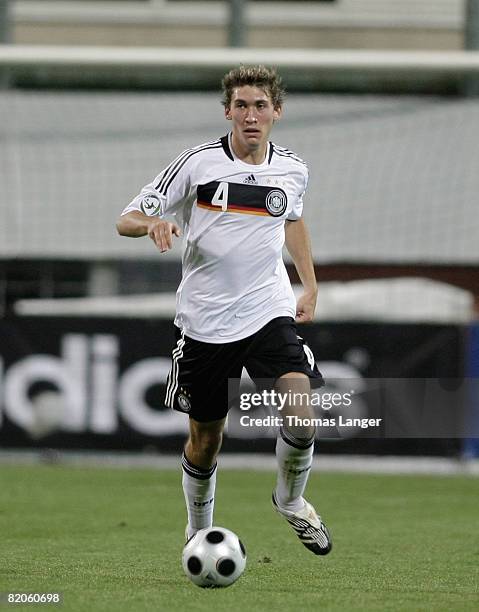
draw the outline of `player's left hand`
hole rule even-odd
[[[317,292],[311,293],[304,293],[298,298],[296,308],[296,316],[295,321],[298,323],[302,323],[311,322],[313,319],[316,306]]]

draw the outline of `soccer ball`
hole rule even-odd
[[[244,571],[246,563],[246,552],[242,543],[236,534],[224,527],[213,527],[199,530],[186,544],[183,550],[182,559],[183,568],[188,578],[195,584],[202,587],[225,587],[234,583]]]

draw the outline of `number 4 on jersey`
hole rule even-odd
[[[221,207],[222,211],[226,211],[228,203],[228,188],[229,186],[227,182],[220,182],[217,189],[211,200],[212,205]]]

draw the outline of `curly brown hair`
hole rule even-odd
[[[222,82],[223,97],[222,103],[226,108],[230,107],[234,89],[243,86],[250,86],[257,87],[261,89],[270,96],[274,108],[281,108],[285,95],[285,90],[282,84],[282,80],[274,68],[268,68],[262,65],[252,66],[247,66],[242,65],[231,70],[223,77]]]

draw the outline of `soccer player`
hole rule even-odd
[[[186,537],[212,525],[217,463],[228,406],[228,379],[239,379],[244,366],[253,379],[272,379],[278,392],[308,393],[311,387],[324,384],[311,351],[297,334],[296,324],[311,321],[315,310],[317,290],[308,233],[302,215],[304,194],[308,179],[308,168],[294,152],[268,141],[273,124],[281,118],[284,93],[280,78],[272,68],[239,66],[225,75],[222,82],[225,117],[231,124],[231,132],[226,136],[184,151],[133,199],[123,212],[117,224],[118,233],[131,237],[149,236],[162,254],[172,248],[173,237],[184,235],[181,282],[178,289],[175,323],[177,343],[172,352],[172,365],[167,384],[166,405],[189,415],[189,434],[182,457],[183,485],[188,517]],[[315,554],[324,555],[332,549],[331,537],[320,517],[303,496],[312,462],[315,431],[305,418],[315,416],[311,406],[291,404],[282,410],[283,423],[276,442],[278,469],[277,483],[272,498],[273,508],[289,522],[304,545]],[[296,302],[282,258],[285,243],[303,284],[303,293]],[[288,424],[287,414],[299,416],[293,424]]]

